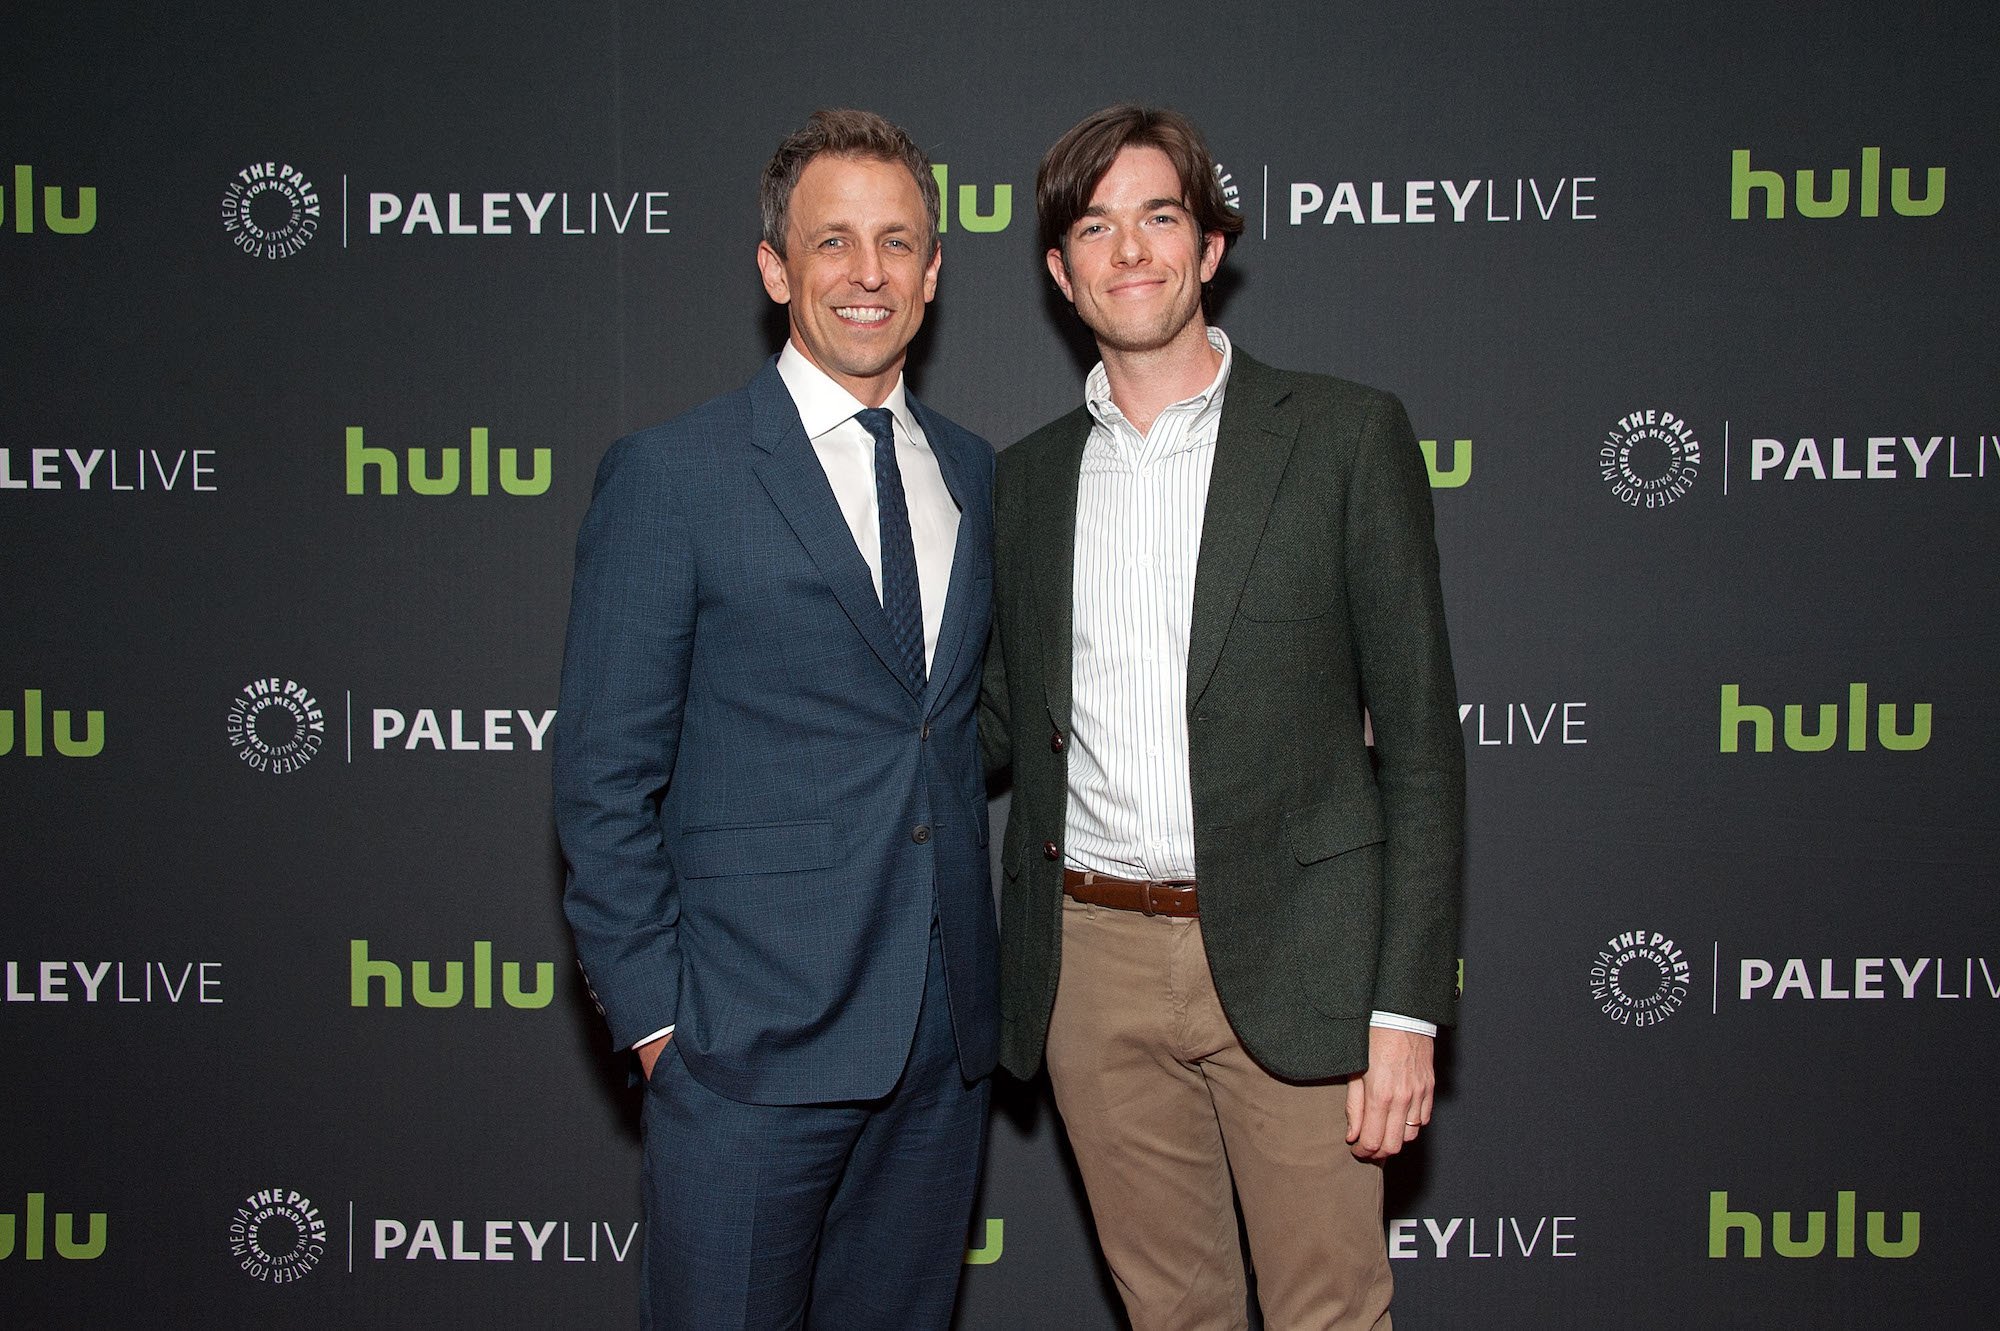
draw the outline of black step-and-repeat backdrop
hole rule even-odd
[[[1393,1171],[1386,1233],[1408,1327],[1982,1325],[1996,1315],[1993,1088],[2000,1079],[2000,635],[1996,20],[1990,6],[1162,4],[1150,9],[807,5],[59,6],[0,17],[0,550],[0,797],[8,825],[0,922],[0,1299],[17,1325],[619,1325],[635,1306],[637,1109],[572,965],[546,786],[573,535],[608,442],[744,381],[782,333],[753,268],[756,179],[773,145],[818,104],[863,104],[913,128],[945,185],[945,269],[911,372],[926,399],[1002,444],[1078,401],[1084,349],[1034,250],[1032,176],[1042,148],[1082,114],[1122,97],[1176,105],[1205,125],[1248,230],[1226,266],[1219,322],[1259,357],[1401,392],[1431,457],[1472,787],[1462,1029],[1444,1041],[1438,1123]],[[960,1324],[1108,1328],[1120,1320],[1044,1090],[1003,1084]]]

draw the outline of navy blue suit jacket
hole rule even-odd
[[[587,979],[621,1049],[672,1023],[682,1060],[702,1084],[738,1100],[785,1105],[876,1098],[892,1089],[911,1045],[924,986],[933,909],[940,924],[960,1066],[970,1080],[991,1071],[997,1050],[997,941],[988,867],[986,802],[974,713],[990,616],[993,452],[987,443],[909,398],[961,513],[949,587],[928,685],[919,697],[900,678],[890,631],[869,573],[773,360],[745,388],[617,442],[604,458],[579,541],[554,749],[556,822],[569,869],[564,903]]]

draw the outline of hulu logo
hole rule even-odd
[[[369,1007],[374,983],[380,981],[382,1007],[403,1007],[404,971],[397,963],[370,958],[368,939],[350,940],[350,1002],[352,1007]],[[429,1008],[452,1008],[462,1005],[466,989],[466,963],[454,959],[443,963],[443,984],[433,986],[433,963],[421,960],[410,963],[410,994],[417,1005]],[[535,989],[523,990],[521,980],[523,963],[508,960],[501,968],[501,994],[506,1006],[518,1009],[546,1008],[554,997],[553,962],[535,962]],[[494,970],[492,942],[481,940],[473,942],[471,985],[473,1008],[486,1009],[494,1007]]]
[[[1012,218],[1012,186],[1008,184],[993,185],[993,205],[991,211],[983,213],[978,209],[978,186],[963,183],[959,188],[957,199],[957,216],[960,227],[969,233],[993,233],[1006,229]],[[939,233],[949,232],[953,200],[949,184],[949,167],[941,162],[932,166],[940,197]]]
[[[21,708],[0,710],[0,757],[12,753],[18,740],[22,756],[32,758],[45,756],[45,730],[59,756],[76,758],[97,756],[104,744],[104,713],[100,710],[84,711],[84,736],[76,738],[72,713],[66,709],[45,713],[42,690],[26,689]]]
[[[1739,685],[1723,684],[1720,695],[1720,752],[1738,753],[1744,726],[1749,727],[1753,751],[1764,753],[1774,751],[1774,714],[1770,707],[1741,702]],[[1783,737],[1786,748],[1798,752],[1822,752],[1832,749],[1843,737],[1839,703],[1822,703],[1815,708],[1816,728],[1806,729],[1807,705],[1783,705]],[[1909,730],[1898,730],[1898,704],[1884,702],[1877,707],[1874,731],[1876,741],[1882,749],[1904,752],[1922,750],[1930,741],[1932,733],[1932,705],[1927,702],[1912,703]],[[1854,682],[1848,686],[1844,736],[1848,751],[1865,751],[1869,746],[1869,711],[1868,684]]]
[[[45,1259],[49,1229],[46,1196],[43,1192],[29,1192],[26,1197],[25,1216],[0,1212],[0,1261],[12,1257],[19,1246],[23,1260],[38,1261]],[[86,1238],[80,1242],[75,1238],[76,1216],[67,1212],[59,1212],[53,1216],[54,1255],[63,1260],[90,1260],[101,1256],[105,1250],[108,1231],[107,1213],[89,1212]]]
[[[430,496],[456,493],[465,479],[473,496],[489,495],[495,475],[490,464],[489,429],[475,426],[469,432],[469,449],[446,447],[438,449],[437,469],[433,474],[427,457],[432,450],[421,447],[407,449],[407,480],[411,493]],[[346,483],[348,495],[369,494],[369,473],[374,472],[374,494],[398,495],[404,473],[392,448],[366,445],[363,426],[346,427]],[[533,472],[525,478],[519,472],[519,449],[498,449],[498,481],[501,490],[510,495],[534,496],[546,493],[552,481],[551,450],[545,447],[532,449]]]
[[[1881,148],[1863,147],[1858,174],[1858,190],[1852,190],[1854,172],[1844,167],[1830,169],[1825,196],[1818,194],[1815,169],[1801,169],[1795,172],[1796,192],[1793,202],[1801,218],[1835,218],[1846,214],[1858,193],[1859,216],[1876,217],[1882,213]],[[1749,149],[1732,149],[1731,192],[1731,218],[1738,220],[1750,218],[1752,192],[1763,192],[1763,216],[1769,220],[1786,216],[1787,187],[1783,175],[1776,170],[1751,168]],[[1927,167],[1926,191],[1920,199],[1911,197],[1911,168],[1895,167],[1890,172],[1890,205],[1896,214],[1908,217],[1927,217],[1939,214],[1945,202],[1945,167]]]
[[[44,186],[41,213],[43,223],[49,231],[59,234],[80,235],[94,230],[97,218],[97,196],[95,187],[76,188],[76,205],[74,211],[65,211],[62,190],[60,186]],[[28,165],[15,165],[12,188],[13,228],[17,233],[28,234],[36,231],[34,168]],[[0,186],[0,218],[4,218],[6,211],[7,189]]]
[[[1757,1213],[1729,1210],[1729,1193],[1720,1190],[1710,1192],[1708,1253],[1711,1258],[1729,1258],[1732,1232],[1740,1235],[1743,1258],[1762,1258],[1766,1225]],[[1793,1232],[1794,1213],[1780,1209],[1770,1216],[1769,1236],[1773,1255],[1789,1258],[1808,1258],[1823,1255],[1828,1244],[1828,1212],[1821,1210],[1804,1212],[1802,1233]],[[1868,1253],[1881,1258],[1907,1258],[1918,1250],[1920,1238],[1920,1212],[1902,1211],[1899,1234],[1892,1241],[1887,1234],[1887,1212],[1870,1210],[1865,1216],[1865,1240]],[[1837,1258],[1857,1257],[1857,1194],[1850,1189],[1837,1192],[1832,1224],[1833,1252]]]
[[[964,1260],[965,1265],[988,1265],[1000,1260],[1003,1250],[1004,1221],[999,1218],[986,1218],[983,1223],[983,1235],[980,1247],[968,1247]]]
[[[1450,466],[1441,469],[1438,460],[1440,440],[1422,439],[1418,442],[1423,453],[1431,487],[1435,489],[1459,488],[1466,484],[1472,472],[1472,439],[1454,439]]]

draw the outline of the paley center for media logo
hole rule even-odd
[[[330,744],[342,753],[337,761],[348,765],[370,758],[424,754],[533,755],[548,752],[556,709],[542,708],[431,705],[422,699],[393,699],[371,706],[344,690],[335,690],[324,705],[314,689],[285,675],[272,674],[251,680],[231,697],[224,729],[225,738],[238,759],[252,771],[269,775],[296,774]]]
[[[1672,411],[1656,407],[1642,407],[1623,415],[1605,432],[1595,455],[1600,476],[1616,500],[1633,509],[1661,510],[1686,496],[1694,487],[1703,466],[1702,443],[1686,419]]]
[[[221,206],[222,231],[242,253],[272,261],[295,256],[327,230],[341,250],[377,241],[476,238],[492,244],[497,240],[656,237],[670,235],[669,191],[658,188],[483,188],[476,182],[452,181],[407,184],[356,178],[348,173],[307,169],[275,157],[239,168],[224,184]]]
[[[1694,981],[1692,965],[1685,950],[1672,937],[1657,930],[1639,928],[1617,932],[1599,945],[1589,970],[1589,991],[1601,1014],[1623,1027],[1642,1028],[1656,1026],[1674,1016],[1688,1000]]]
[[[320,196],[311,179],[289,163],[266,161],[250,164],[238,170],[226,184],[221,206],[223,230],[240,251],[254,258],[273,260],[290,257],[305,248],[319,231],[324,211]]]
[[[324,1215],[312,1199],[294,1188],[270,1187],[253,1191],[236,1207],[228,1227],[228,1249],[242,1273],[265,1284],[293,1283],[311,1274],[328,1250],[328,1227]]]
[[[285,775],[297,772],[313,759],[328,740],[326,712],[310,689],[290,679],[275,675],[254,679],[242,687],[230,701],[225,724],[226,738],[240,761],[253,771],[270,775]]]

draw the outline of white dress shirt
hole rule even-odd
[[[869,568],[878,599],[882,595],[879,521],[874,462],[875,440],[854,417],[865,405],[809,360],[788,340],[776,364],[857,546]],[[925,664],[928,671],[934,657],[952,565],[960,514],[924,432],[909,408],[901,376],[882,405],[891,412],[898,468],[901,472],[915,553],[923,615]],[[673,1033],[670,1025],[635,1042],[635,1048]]]
[[[1223,402],[1234,354],[1224,332],[1209,326],[1206,336],[1222,360],[1214,379],[1202,392],[1164,408],[1143,437],[1113,402],[1102,362],[1088,375],[1084,395],[1093,423],[1081,460],[1075,535],[1072,724],[1064,855],[1071,867],[1122,877],[1152,880],[1197,879],[1186,713],[1186,680],[1196,566]],[[1370,1023],[1434,1035],[1433,1023],[1376,1011]]]
[[[870,570],[879,601],[881,594],[880,535],[872,435],[853,417],[865,406],[787,342],[776,365],[798,411],[858,548]],[[925,435],[909,407],[901,376],[882,405],[893,415],[897,465],[901,472],[915,553],[923,611],[925,663],[928,670],[934,656],[951,571],[960,514]]]

